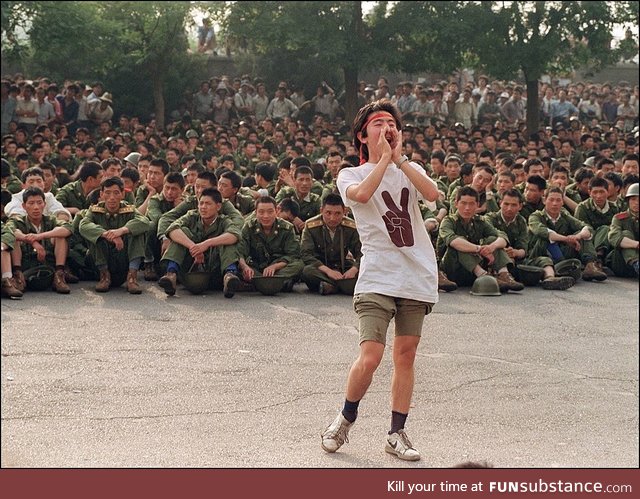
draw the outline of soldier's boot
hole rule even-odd
[[[223,293],[225,298],[231,298],[234,296],[235,292],[239,290],[241,283],[239,277],[235,273],[231,272],[226,272],[223,278]]]
[[[174,296],[176,292],[177,274],[174,272],[167,272],[164,276],[159,279],[158,283],[160,287],[164,289],[165,293],[170,296]]]
[[[144,280],[147,281],[158,281],[159,278],[155,268],[155,266],[153,262],[145,262],[144,267]]]
[[[524,285],[514,279],[512,275],[508,272],[503,272],[497,274],[496,278],[498,282],[499,286],[501,292],[512,291],[521,291],[524,289]]]
[[[55,274],[54,274],[52,286],[53,290],[60,294],[70,294],[71,290],[67,283],[65,279],[65,270],[56,270]]]
[[[448,279],[447,275],[442,271],[438,271],[438,289],[447,292],[455,291],[458,287],[456,283]]]
[[[138,283],[137,278],[137,270],[133,269],[129,269],[127,276],[127,291],[131,294],[137,295],[142,293],[142,289]]]
[[[336,287],[331,284],[324,281],[321,281],[319,285],[319,294],[324,295],[336,294],[339,291]]]
[[[294,287],[294,285],[295,283],[293,279],[287,279],[284,283],[282,290],[284,292],[292,292]]]
[[[13,281],[15,288],[21,292],[24,292],[26,288],[26,280],[21,270],[15,270],[13,273]]]
[[[542,288],[546,290],[564,290],[568,289],[574,285],[575,281],[573,277],[569,276],[557,276],[553,277],[548,277],[544,279],[541,283]]]
[[[74,284],[79,283],[79,279],[71,270],[67,265],[64,269],[64,275],[65,283],[70,284]]]
[[[600,263],[595,261],[589,261],[586,265],[582,275],[583,280],[588,281],[593,281],[591,280],[599,281],[603,281],[607,279],[607,274],[603,271]]]
[[[108,269],[100,269],[100,278],[98,283],[95,288],[95,291],[103,293],[109,291],[111,283],[111,277],[110,273]]]
[[[1,292],[2,296],[12,299],[19,299],[23,296],[23,292],[16,288],[12,278],[2,278]]]

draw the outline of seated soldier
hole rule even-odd
[[[32,167],[23,171],[21,175],[23,190],[12,195],[12,199],[5,207],[5,215],[8,217],[21,216],[27,214],[23,207],[23,191],[29,187],[37,187],[43,191],[45,196],[45,208],[44,215],[53,215],[57,218],[67,221],[71,221],[71,216],[69,212],[55,197],[51,192],[44,192],[45,187],[44,172],[38,167]]]
[[[162,159],[153,159],[150,163],[143,184],[138,187],[135,199],[135,206],[141,214],[146,215],[149,203],[152,196],[162,191],[164,177],[170,172],[170,167],[166,160]]]
[[[294,199],[290,198],[285,198],[279,202],[276,209],[276,213],[277,217],[293,224],[294,220],[299,217],[300,212],[300,208],[298,204]],[[255,211],[250,215],[255,218]]]
[[[295,170],[294,179],[295,188],[282,188],[278,193],[275,200],[279,202],[286,197],[290,197],[296,201],[300,207],[300,215],[295,219],[294,224],[298,231],[302,231],[304,227],[304,222],[320,213],[320,196],[310,191],[313,183],[313,173],[310,167],[304,166],[300,166]]]
[[[137,281],[137,274],[145,251],[145,237],[150,225],[150,221],[131,205],[123,201],[125,193],[123,181],[118,176],[104,179],[101,185],[101,201],[97,204],[91,206],[79,224],[79,232],[88,242],[90,253],[100,274],[100,279],[94,290],[98,292],[108,292],[112,282],[112,274],[120,276],[126,272],[127,291],[132,294],[140,294],[142,290]]]
[[[610,252],[610,248],[608,240],[608,233],[613,217],[620,211],[615,204],[608,201],[608,182],[604,178],[594,177],[589,184],[589,190],[590,198],[580,203],[575,210],[575,218],[582,221],[593,229],[594,233],[593,241],[600,264],[604,265],[606,256]]]
[[[627,210],[614,216],[608,234],[608,239],[610,244],[613,249],[607,259],[611,262],[610,266],[616,276],[623,277],[639,277],[639,249],[640,245],[639,214],[639,197],[640,191],[638,182],[628,187],[626,194],[626,199],[629,206]]]
[[[477,191],[469,186],[464,186],[458,190],[455,201],[457,212],[445,217],[440,227],[439,238],[446,249],[442,258],[442,269],[450,279],[460,285],[471,285],[476,278],[489,273],[485,267],[490,266],[498,271],[496,277],[501,291],[520,291],[525,287],[513,278],[508,269],[508,265],[513,263],[504,250],[508,243],[505,235],[500,233],[481,216],[476,214],[479,204],[479,196]]]
[[[478,164],[474,169],[473,177],[470,186],[478,192],[479,200],[479,205],[477,214],[482,214],[499,211],[499,207],[491,190],[490,186],[493,180],[494,173],[491,167],[487,164]],[[459,186],[454,188],[450,197],[451,213],[455,213],[455,201],[457,193],[462,187]]]
[[[550,187],[546,192],[544,198],[544,209],[534,212],[529,218],[528,224],[530,232],[529,253],[530,258],[529,264],[544,268],[545,274],[542,285],[546,289],[566,289],[574,284],[566,280],[555,280],[555,271],[553,265],[563,260],[577,258],[586,266],[582,275],[583,279],[589,281],[593,280],[602,281],[608,277],[602,270],[597,258],[592,239],[592,229],[583,222],[575,218],[563,209],[564,199],[564,191],[557,187]]]
[[[275,177],[277,172],[277,168],[274,164],[266,162],[261,162],[256,165],[255,174],[256,184],[259,191],[263,189],[267,191],[261,194],[275,197],[276,193],[275,191],[276,181]]]
[[[520,211],[520,215],[528,221],[529,216],[534,212],[544,208],[543,196],[546,188],[546,181],[543,177],[536,175],[527,177],[524,190],[524,201],[522,209]]]
[[[169,226],[178,219],[189,211],[198,208],[198,199],[202,192],[207,188],[216,188],[217,184],[217,177],[212,171],[205,171],[198,174],[194,187],[195,195],[191,196],[185,196],[182,201],[178,206],[163,214],[158,223],[158,238],[162,241],[161,254],[167,249],[170,242],[167,238],[165,233]],[[245,220],[240,212],[227,200],[223,200],[221,213],[230,218],[236,225],[238,229],[242,229]]]
[[[245,216],[253,212],[255,208],[253,197],[244,195],[239,192],[242,186],[242,178],[236,171],[225,171],[220,176],[218,180],[218,188],[224,199],[228,200],[243,216]]]
[[[339,194],[329,194],[324,200],[322,205],[321,214],[308,220],[303,231],[301,241],[301,255],[305,265],[302,275],[302,279],[311,291],[318,292],[322,295],[334,294],[338,292],[336,280],[356,278],[358,272],[361,255],[361,245],[355,222],[351,219],[345,216],[345,206]]]
[[[23,296],[23,292],[18,289],[15,282],[12,271],[11,252],[15,246],[15,237],[13,228],[3,220],[1,232],[1,260],[0,260],[2,276],[2,286],[1,291],[3,297],[7,297],[11,299],[19,299]],[[3,198],[6,191],[8,199],[3,199],[3,205],[10,200],[11,193],[2,189]]]
[[[300,244],[293,225],[276,217],[276,201],[270,197],[262,197],[257,200],[255,218],[248,218],[243,228],[238,250],[240,256],[239,266],[245,281],[249,283],[254,276],[261,275],[266,277],[279,276],[286,277],[287,281],[283,289],[291,292],[295,283],[299,278],[304,266],[303,262],[300,258]]]
[[[39,187],[29,187],[23,193],[23,208],[27,214],[13,218],[7,223],[15,238],[15,244],[11,251],[11,259],[15,286],[20,292],[24,292],[26,283],[23,271],[40,265],[48,265],[56,268],[53,280],[53,290],[64,295],[70,293],[70,289],[65,280],[64,270],[68,251],[67,238],[72,234],[70,222],[56,219],[53,215],[44,215],[45,205],[45,194]]]
[[[160,241],[158,237],[158,224],[161,216],[179,205],[182,201],[185,184],[185,180],[181,173],[177,172],[169,172],[165,177],[163,183],[162,191],[152,196],[149,200],[146,216],[151,222],[146,241],[144,263],[144,277],[145,281],[154,281],[158,280],[157,267],[163,253]]]
[[[205,271],[212,272],[218,288],[221,283],[225,298],[231,298],[239,287],[240,281],[237,275],[238,269],[238,258],[237,243],[241,232],[231,219],[220,213],[223,197],[216,188],[208,188],[203,190],[199,197],[197,210],[192,210],[171,224],[165,234],[172,241],[162,258],[167,264],[167,273],[157,282],[171,297],[176,291],[177,275],[179,271],[188,272],[192,265],[202,265]]]
[[[569,213],[574,214],[577,206],[582,200],[578,194],[567,190],[570,178],[568,169],[557,164],[551,171],[551,174],[549,182],[549,186],[559,187],[563,191],[564,207]]]
[[[500,211],[486,214],[485,218],[489,223],[499,231],[506,234],[508,242],[505,252],[514,262],[516,266],[526,258],[529,239],[527,222],[519,213],[523,205],[523,198],[521,193],[517,189],[513,188],[503,193],[500,200]]]
[[[74,216],[79,211],[90,207],[87,197],[89,193],[100,186],[104,172],[100,164],[93,161],[88,161],[81,166],[78,173],[78,180],[69,183],[59,189],[56,195],[56,199]]]

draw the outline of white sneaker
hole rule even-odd
[[[400,459],[410,461],[417,461],[421,459],[420,453],[412,445],[404,429],[402,429],[392,434],[386,436],[386,442],[385,451],[396,456]]]
[[[345,442],[349,442],[348,437],[348,433],[353,423],[350,423],[340,412],[333,422],[327,427],[321,435],[322,440],[321,445],[326,452],[332,453],[337,451]]]

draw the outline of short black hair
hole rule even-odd
[[[45,195],[42,189],[39,188],[34,186],[31,186],[24,191],[22,198],[25,204],[30,197],[36,197],[34,196],[41,197],[44,201],[45,199]]]
[[[100,186],[101,191],[103,191],[107,188],[114,186],[118,186],[120,190],[124,190],[124,184],[121,178],[119,177],[108,177],[101,182],[101,188]]]
[[[271,182],[274,178],[276,174],[276,167],[271,163],[265,162],[261,162],[256,165],[255,170],[255,174],[263,177],[267,182]]]
[[[590,190],[596,187],[601,187],[605,189],[608,189],[608,183],[606,179],[604,178],[595,176],[595,177],[590,180],[589,184],[589,188]]]
[[[83,182],[86,182],[89,177],[97,178],[99,174],[103,170],[102,166],[98,163],[94,161],[87,161],[82,165],[78,174],[78,178]]]
[[[464,196],[469,196],[473,197],[476,201],[477,202],[479,202],[479,195],[477,191],[471,187],[467,185],[462,187],[457,191],[455,201],[457,202]]]
[[[157,158],[152,160],[151,159],[150,166],[160,167],[163,171],[163,175],[165,175],[170,172],[170,167],[167,161],[161,158]]]
[[[205,196],[209,197],[215,202],[220,204],[223,200],[221,193],[219,192],[217,188],[210,187],[203,190],[200,196],[200,198],[205,197]]]
[[[527,177],[526,182],[527,183],[535,185],[541,190],[543,191],[545,190],[547,185],[546,180],[542,177],[538,175],[531,175]]]
[[[199,173],[197,177],[199,179],[203,179],[209,181],[209,182],[212,186],[216,186],[217,184],[218,179],[215,173],[209,170],[205,170],[205,171]]]
[[[236,172],[227,170],[220,175],[220,179],[224,178],[229,179],[233,188],[238,189],[242,186],[242,177]]]
[[[140,174],[138,170],[136,168],[132,167],[125,167],[121,172],[119,177],[123,179],[126,178],[130,180],[135,184],[140,181]]]
[[[520,203],[523,203],[523,196],[521,192],[517,189],[513,188],[509,189],[503,193],[502,197],[502,201],[506,196],[517,198]]]
[[[291,198],[283,198],[277,207],[282,211],[290,212],[293,217],[298,217],[300,213],[300,207],[298,202]]]
[[[345,206],[341,196],[339,194],[331,193],[330,193],[323,199],[322,203],[322,207],[326,206],[324,205],[339,206],[343,207]]]
[[[41,168],[37,167],[32,167],[23,171],[21,175],[21,182],[26,183],[27,178],[31,176],[40,176],[44,181],[44,173]]]
[[[183,176],[180,172],[170,172],[164,176],[164,183],[170,183],[177,184],[182,188],[186,187],[185,186],[185,180]]]

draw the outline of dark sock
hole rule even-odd
[[[351,423],[355,421],[357,417],[358,408],[360,401],[352,402],[346,399],[345,400],[344,407],[342,411],[342,415]]]
[[[404,428],[405,424],[408,414],[405,414],[394,411],[392,411],[391,429],[389,432],[389,434],[395,433]]]
[[[57,271],[61,270],[64,271],[65,267],[64,265],[56,265],[55,268],[56,272]]]

